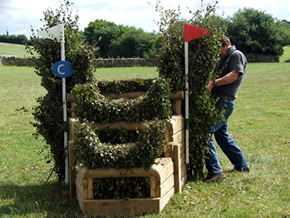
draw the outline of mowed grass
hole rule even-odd
[[[142,79],[156,78],[158,75],[157,68],[155,67],[119,67],[115,68],[97,68],[94,75],[97,80],[106,80],[110,81],[115,80],[125,80],[137,78]]]
[[[229,132],[244,152],[251,169],[251,173],[225,173],[226,177],[217,183],[208,184],[200,181],[188,181],[181,194],[175,194],[163,211],[159,214],[153,215],[148,214],[144,217],[286,217],[290,216],[289,156],[290,152],[290,102],[289,98],[290,88],[290,63],[260,63],[258,64],[249,64],[247,73],[236,102],[236,108],[230,119]],[[55,174],[47,181],[53,163],[46,163],[46,157],[49,153],[49,149],[40,152],[46,144],[40,139],[35,139],[32,135],[34,129],[30,123],[33,119],[32,108],[36,103],[35,98],[44,95],[45,91],[40,85],[40,78],[33,73],[33,68],[25,67],[8,67],[0,66],[0,167],[0,217],[83,217],[76,200],[70,198],[67,194],[68,188],[64,185],[58,183]],[[156,68],[139,68],[124,68],[98,69],[95,76],[100,80],[109,80],[127,78],[153,78],[157,75]],[[218,150],[223,169],[227,170],[233,168],[222,152]]]
[[[207,216],[244,217],[289,216],[289,148],[290,144],[289,123],[289,100],[288,96],[289,90],[290,69],[288,62],[279,64],[249,64],[247,75],[240,91],[235,111],[230,120],[230,132],[243,150],[251,167],[251,173],[247,174],[238,173],[226,174],[226,178],[215,184],[206,184],[199,181],[189,181],[186,185],[183,192],[174,196],[160,215],[146,215],[150,217],[161,217],[165,216],[176,217]],[[1,112],[0,139],[1,152],[0,159],[1,163],[0,178],[0,215],[5,216],[24,217],[69,216],[82,216],[75,199],[71,199],[65,194],[67,190],[65,186],[57,184],[55,175],[46,183],[52,164],[45,164],[44,156],[49,153],[46,149],[40,156],[38,152],[43,148],[44,144],[41,140],[35,140],[32,135],[33,129],[29,122],[33,120],[31,113],[36,97],[46,93],[40,86],[40,80],[33,72],[33,68],[21,67],[0,67],[1,83],[0,88]],[[111,78],[119,77],[114,68],[103,71],[105,76],[99,75],[99,79],[106,79],[109,73]],[[222,166],[226,170],[232,167],[224,155],[219,150]],[[145,74],[155,78],[156,69],[148,68]],[[137,71],[139,68],[123,68],[125,72]]]
[[[14,56],[24,58],[31,57],[31,56],[26,50],[24,45],[10,43],[6,43],[0,42],[0,56]]]

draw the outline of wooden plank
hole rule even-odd
[[[83,183],[82,187],[83,191],[83,199],[86,200],[88,199],[88,180],[87,179],[83,179]]]
[[[97,178],[116,177],[114,178],[123,177],[145,177],[156,176],[160,176],[160,171],[164,170],[165,169],[170,171],[170,169],[166,169],[171,166],[173,171],[173,164],[171,158],[158,158],[154,161],[159,162],[158,164],[154,164],[150,169],[139,168],[127,169],[122,169],[110,168],[106,169],[102,168],[98,169],[88,169],[82,166],[77,166],[77,170],[82,172],[83,176],[83,178]]]
[[[160,184],[162,184],[168,177],[174,173],[174,166],[171,158],[168,158],[168,160],[169,164],[167,164],[161,169],[160,174]]]
[[[129,131],[134,131],[141,130],[143,123],[141,122],[118,122],[116,123],[107,123],[103,124],[99,123],[94,123],[92,126],[92,128],[100,130],[105,129],[121,129]]]
[[[184,100],[184,92],[182,91],[178,91],[174,93],[169,93],[169,98],[175,100]]]
[[[174,145],[174,161],[175,179],[175,191],[177,192],[181,192],[182,190],[182,188],[187,179],[187,169],[185,161],[186,161],[185,159],[184,144],[177,144],[179,145]]]
[[[74,145],[74,141],[72,140],[70,140],[68,144],[69,146],[69,179],[70,193],[70,197],[71,197],[75,196],[76,192],[76,176],[75,166],[76,164],[72,149],[73,145]]]
[[[168,192],[170,190],[175,186],[174,175],[175,174],[171,174],[160,186],[159,191],[160,189],[160,197],[163,198]]]
[[[186,183],[187,179],[187,168],[186,164],[185,164],[181,166],[181,186],[184,187],[182,186]]]
[[[93,178],[89,178],[87,179],[88,183],[88,189],[87,187],[88,192],[88,196],[87,199],[90,200],[94,199],[93,186]]]
[[[72,102],[71,105],[71,117],[74,118],[76,117],[75,112],[76,104],[77,106],[76,102]]]
[[[123,200],[125,199],[117,200],[112,199],[108,200],[85,200],[84,203],[84,214],[88,216],[133,216],[140,215],[144,213],[157,213],[161,211],[160,208],[160,198],[142,198],[138,199],[129,199]]]
[[[164,154],[165,157],[171,157],[169,158],[173,159],[173,145],[175,145],[171,142],[170,141],[167,145],[167,149],[165,153]]]
[[[76,192],[76,198],[77,196],[78,203],[83,213],[85,212],[84,207],[84,201],[82,189],[78,189]]]
[[[182,101],[180,100],[175,100],[174,104],[174,108],[176,115],[182,115],[182,103],[181,105]]]
[[[145,170],[144,168],[122,169],[108,168],[110,169],[99,168],[101,169],[89,169],[83,168],[85,172],[84,174],[84,178],[105,178],[112,177],[116,178],[125,177],[141,177],[158,176],[158,172],[155,170],[151,168],[149,170]]]
[[[181,151],[180,146],[176,145],[175,144],[173,148],[174,150],[174,162],[175,178],[174,176],[175,184],[175,192],[176,192],[180,193],[182,188],[181,185],[181,176],[180,161],[181,161],[179,157],[180,157],[180,155]]]
[[[153,198],[160,197],[160,178],[156,176],[151,176],[150,179],[150,197]]]
[[[104,95],[107,97],[115,99],[122,98],[137,98],[145,94],[147,92],[131,92],[129,93],[123,93],[119,94],[115,93]],[[177,99],[184,100],[184,93],[183,91],[179,91],[174,93],[169,93],[169,98],[175,100]],[[75,98],[72,94],[68,93],[67,94],[67,102],[72,103],[70,102],[75,102]]]
[[[163,209],[169,201],[174,194],[174,193],[175,190],[173,186],[163,198],[161,198],[161,199],[159,207],[160,207],[159,210],[160,211],[164,210]]]
[[[170,141],[171,141],[175,144],[178,144],[184,141],[184,136],[185,132],[182,128],[182,130],[178,132],[171,136]]]
[[[71,93],[67,93],[66,95],[66,99],[68,103],[75,102],[75,98]]]
[[[171,120],[166,124],[167,128],[170,133],[170,134],[174,135],[175,134],[181,130],[184,129],[184,120],[182,115],[175,115],[173,116],[172,116]]]
[[[141,122],[118,122],[114,123],[103,123],[105,124],[99,123],[93,123],[92,128],[101,130],[102,129],[122,129],[126,130],[131,131],[141,130],[143,123]],[[169,122],[166,123],[166,127],[168,128],[169,134],[173,135],[180,131],[180,130],[184,129],[184,121],[182,116],[180,115],[174,115]],[[73,118],[69,118],[69,138],[70,140],[74,140],[74,130],[76,125],[79,125],[79,121],[77,119]]]
[[[79,179],[77,183],[76,181],[76,193],[81,193],[81,198],[82,196],[81,200],[85,200],[84,195],[84,191],[83,182],[78,182],[80,181]]]
[[[75,131],[76,125],[80,125],[79,119],[78,121],[76,118],[70,118],[68,119],[69,135],[69,140],[74,140]]]
[[[118,94],[116,93],[108,94],[105,96],[113,99],[125,98],[128,99],[135,99],[146,94],[146,92],[138,91],[140,92],[133,92],[125,93]]]
[[[178,166],[180,167],[184,164],[186,163],[185,155],[184,144],[177,144],[179,145],[175,145],[179,147],[180,151],[178,154],[178,156],[174,157],[177,158],[179,159],[179,164]],[[174,161],[176,159],[172,160]]]

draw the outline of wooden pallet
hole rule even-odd
[[[81,209],[86,216],[122,216],[139,215],[145,213],[158,213],[163,209],[173,195],[175,190],[174,185],[174,165],[171,158],[158,158],[153,166],[148,171],[143,168],[136,168],[128,170],[126,169],[88,169],[82,166],[77,167],[76,189],[77,198]],[[138,198],[122,199],[118,200],[114,199],[99,200],[93,199],[93,178],[119,178],[121,177],[150,177],[150,198]]]

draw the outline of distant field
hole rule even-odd
[[[14,44],[10,43],[4,43],[0,42],[0,56],[6,55],[20,57],[30,57],[31,55],[27,53],[26,49],[25,51],[25,46],[23,45]],[[280,58],[280,62],[284,62],[286,60],[290,59],[290,46],[285,46],[284,49],[284,53]]]
[[[12,56],[20,57],[24,58],[27,57],[31,57],[31,55],[25,50],[25,46],[23,45],[8,43],[6,43],[0,42],[0,56],[5,56],[3,55]]]

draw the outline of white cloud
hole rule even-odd
[[[89,22],[94,21],[97,19],[102,19],[125,25],[139,27],[147,31],[158,30],[155,21],[159,20],[159,16],[155,11],[156,0],[76,0],[70,0],[74,3],[72,8],[74,12],[79,15],[79,19],[80,29],[85,28]],[[60,4],[60,0],[0,0],[0,34],[4,34],[8,30],[10,34],[18,34],[25,33],[26,35],[30,35],[30,26],[32,25],[36,29],[43,25],[42,24],[39,19],[43,18],[43,12],[49,8],[56,9]],[[266,12],[277,18],[290,20],[290,0],[284,0],[268,1],[262,0],[219,0],[218,7],[218,11],[221,15],[223,10],[226,16],[232,16],[232,14],[245,7],[255,8]],[[194,11],[201,8],[201,0],[161,0],[161,4],[166,8],[177,9],[179,5],[184,16],[188,16],[188,7]],[[204,0],[204,5],[213,0]]]

